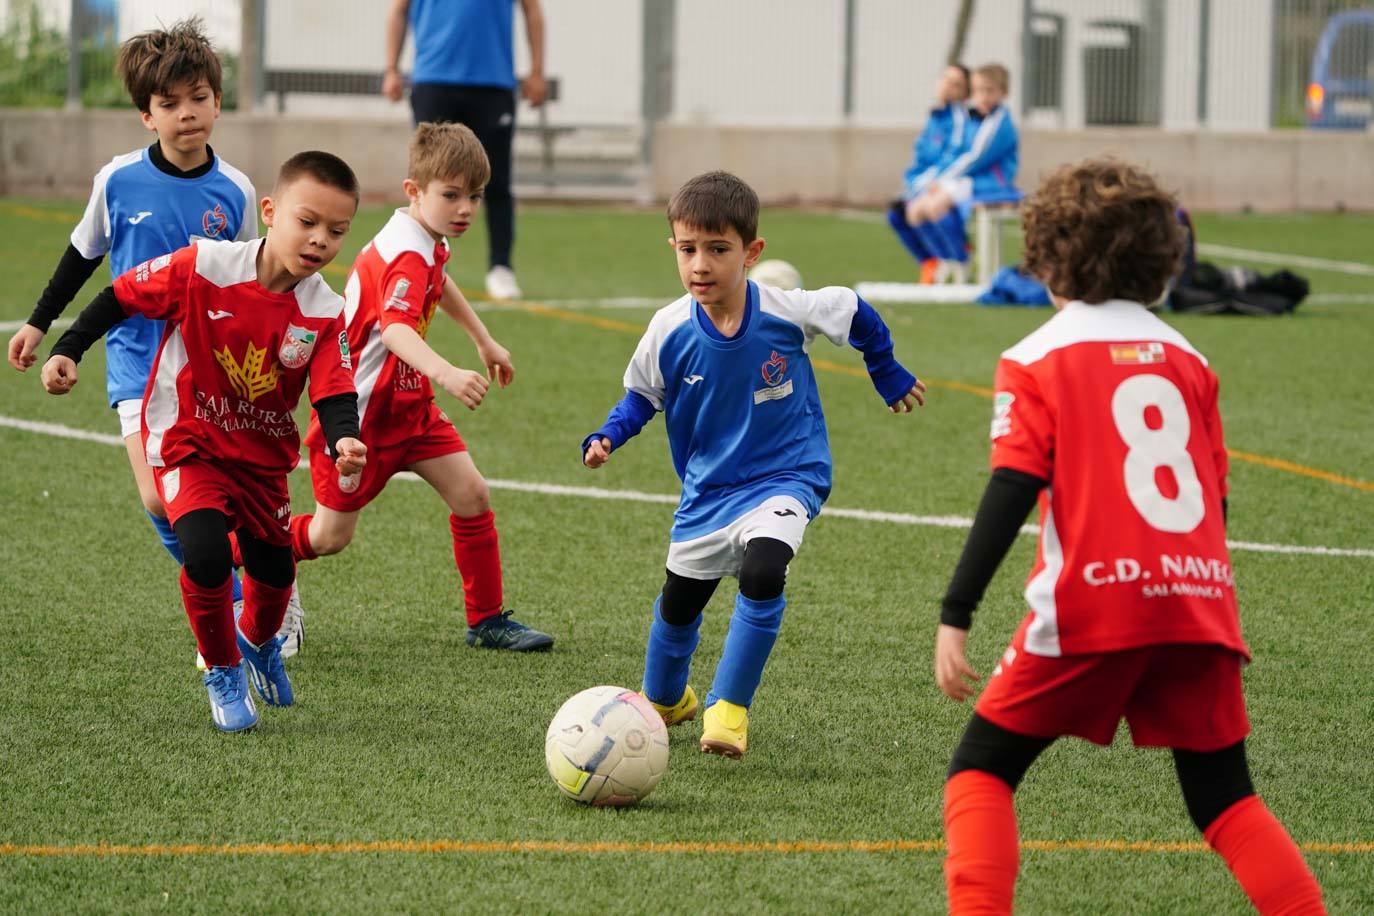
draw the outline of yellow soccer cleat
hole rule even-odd
[[[748,711],[746,707],[719,700],[705,710],[700,747],[703,752],[720,755],[733,759],[739,759],[747,749]]]
[[[689,684],[685,689],[683,696],[675,705],[670,706],[659,704],[650,700],[651,704],[660,715],[666,726],[670,727],[677,724],[695,719],[699,707],[698,698]],[[647,696],[641,690],[641,695]]]

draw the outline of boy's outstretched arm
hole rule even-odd
[[[16,370],[25,371],[36,361],[35,351],[53,322],[63,311],[93,274],[103,260],[103,255],[88,260],[73,245],[69,244],[26,324],[13,335],[8,346],[8,361]]]
[[[862,297],[857,297],[857,307],[849,330],[848,343],[863,353],[866,366],[874,387],[893,413],[911,412],[915,407],[924,405],[926,386],[895,360],[893,345],[888,327],[877,312]]]
[[[381,335],[383,344],[394,354],[472,410],[480,405],[488,389],[488,381],[479,373],[454,366],[441,356],[410,326],[402,322],[393,322],[385,326]]]
[[[513,381],[514,371],[509,352],[495,340],[451,277],[445,275],[445,284],[439,303],[440,308],[461,326],[473,342],[483,365],[487,369],[488,380],[497,382],[503,389]]]
[[[1047,481],[1025,472],[1000,467],[993,470],[959,561],[943,600],[935,649],[934,670],[937,686],[950,698],[961,702],[973,694],[972,681],[980,678],[966,660],[965,645],[973,614],[996,570],[1010,548]]]
[[[581,446],[584,465],[593,469],[598,468],[607,461],[612,451],[639,433],[656,412],[652,402],[643,395],[627,388],[625,395],[611,410],[602,426],[595,432],[584,438]]]
[[[108,331],[129,316],[116,297],[114,287],[110,286],[101,291],[81,313],[73,324],[54,346],[50,357],[43,367],[41,378],[45,388],[49,393],[59,395],[67,393],[77,382],[77,364],[86,351]]]

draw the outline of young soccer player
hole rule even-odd
[[[28,322],[10,339],[7,356],[12,367],[24,372],[36,361],[35,352],[50,326],[109,254],[112,276],[120,276],[135,265],[177,250],[198,238],[247,240],[257,238],[256,194],[248,178],[216,155],[208,142],[221,108],[222,67],[198,20],[189,19],[166,30],[149,31],[132,37],[121,46],[116,67],[146,128],[158,137],[149,147],[118,156],[98,172],[86,211]],[[183,557],[159,496],[138,435],[143,394],[164,324],[136,313],[109,331],[106,349],[108,398],[119,417],[122,435],[142,503],[164,547],[180,565]]]
[[[1056,170],[1029,200],[1024,214],[1026,266],[1051,289],[1059,314],[1002,355],[997,371],[992,437],[992,476],[943,603],[933,665],[938,686],[960,702],[973,693],[965,648],[972,613],[1034,502],[1041,503],[1040,548],[1024,593],[1031,609],[993,673],[952,760],[945,789],[946,879],[952,913],[1010,913],[1018,864],[1018,841],[1012,793],[1037,756],[1059,736],[1074,735],[1107,746],[1124,716],[1137,746],[1170,747],[1189,815],[1262,913],[1322,913],[1321,891],[1289,835],[1254,792],[1243,741],[1249,730],[1239,673],[1249,654],[1241,635],[1225,532],[1227,454],[1218,409],[1218,378],[1188,340],[1145,308],[1163,294],[1183,248],[1174,199],[1148,175],[1122,161],[1092,160]]]
[[[354,358],[363,439],[372,450],[369,465],[356,474],[337,471],[319,416],[313,417],[306,440],[317,507],[314,515],[300,515],[291,520],[291,541],[297,560],[338,553],[352,540],[361,510],[379,495],[393,474],[410,469],[435,489],[451,510],[449,525],[464,598],[468,646],[519,651],[548,650],[554,638],[517,622],[504,607],[502,568],[489,490],[455,427],[435,402],[434,384],[474,411],[483,401],[490,379],[506,387],[515,375],[509,353],[494,340],[444,269],[450,257],[449,238],[461,238],[475,218],[490,171],[487,156],[473,132],[464,125],[421,123],[410,140],[408,177],[403,184],[410,206],[397,211],[356,260],[345,289],[348,344]],[[489,376],[448,363],[425,340],[436,307],[444,309],[468,333]]]
[[[142,443],[184,558],[180,584],[186,611],[208,669],[204,677],[216,727],[234,732],[256,725],[257,713],[246,688],[244,667],[269,705],[291,706],[294,694],[282,663],[280,628],[295,575],[290,544],[288,474],[299,458],[299,437],[292,413],[307,382],[339,473],[354,474],[365,465],[365,450],[358,438],[357,403],[342,316],[343,304],[317,273],[335,257],[356,211],[359,187],[345,162],[326,152],[297,153],[282,166],[271,196],[262,201],[262,218],[270,230],[265,241],[202,241],[142,263],[120,276],[89,305],[55,347],[41,374],[48,392],[65,395],[77,381],[76,361],[104,334],[129,315],[138,314],[167,322],[144,397]],[[233,614],[230,531],[236,531],[244,562],[244,609],[236,627]]]
[[[690,661],[698,643],[702,612],[723,575],[738,578],[739,593],[712,689],[706,697],[701,750],[738,759],[747,749],[748,712],[782,621],[786,570],[831,488],[831,461],[819,394],[808,351],[817,336],[861,350],[876,390],[894,413],[908,412],[924,401],[925,386],[895,360],[889,332],[879,315],[850,289],[782,290],[749,282],[745,273],[759,258],[765,243],[757,234],[759,202],[752,188],[735,176],[718,170],[692,178],[673,195],[667,213],[679,275],[687,294],[654,315],[624,374],[625,394],[600,428],[582,441],[583,462],[598,469],[660,410],[664,412],[674,467],[684,484],[668,547],[666,583],[654,606],[647,648],[643,691],[670,726],[694,718],[700,704],[688,681]]]

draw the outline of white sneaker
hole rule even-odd
[[[512,269],[505,266],[496,266],[491,268],[486,276],[486,291],[491,298],[499,300],[518,299],[522,297],[522,293]]]
[[[283,658],[289,658],[298,652],[304,642],[304,612],[299,596],[298,584],[294,581],[282,625],[276,635],[285,638],[280,651]]]

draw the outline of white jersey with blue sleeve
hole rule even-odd
[[[141,263],[183,248],[198,239],[249,240],[257,237],[256,194],[247,176],[215,155],[207,172],[192,178],[175,177],[157,168],[146,148],[115,157],[95,177],[92,194],[81,220],[71,235],[71,244],[85,259],[94,260],[108,254],[112,276],[117,277]],[[142,397],[162,335],[163,322],[135,316],[120,323],[106,336],[107,388],[110,405]]]
[[[813,520],[830,492],[832,473],[827,431],[808,349],[818,336],[840,346],[847,341],[875,354],[869,370],[889,403],[909,390],[915,379],[892,360],[890,337],[880,318],[851,290],[834,286],[814,291],[775,289],[749,282],[742,328],[731,338],[724,338],[698,303],[687,295],[655,314],[626,371],[624,381],[627,394],[595,436],[607,436],[615,449],[638,431],[655,410],[664,412],[672,458],[683,487],[670,539],[677,543],[723,528],[770,497],[785,495],[798,499]],[[855,337],[860,309],[865,311],[864,334]]]

